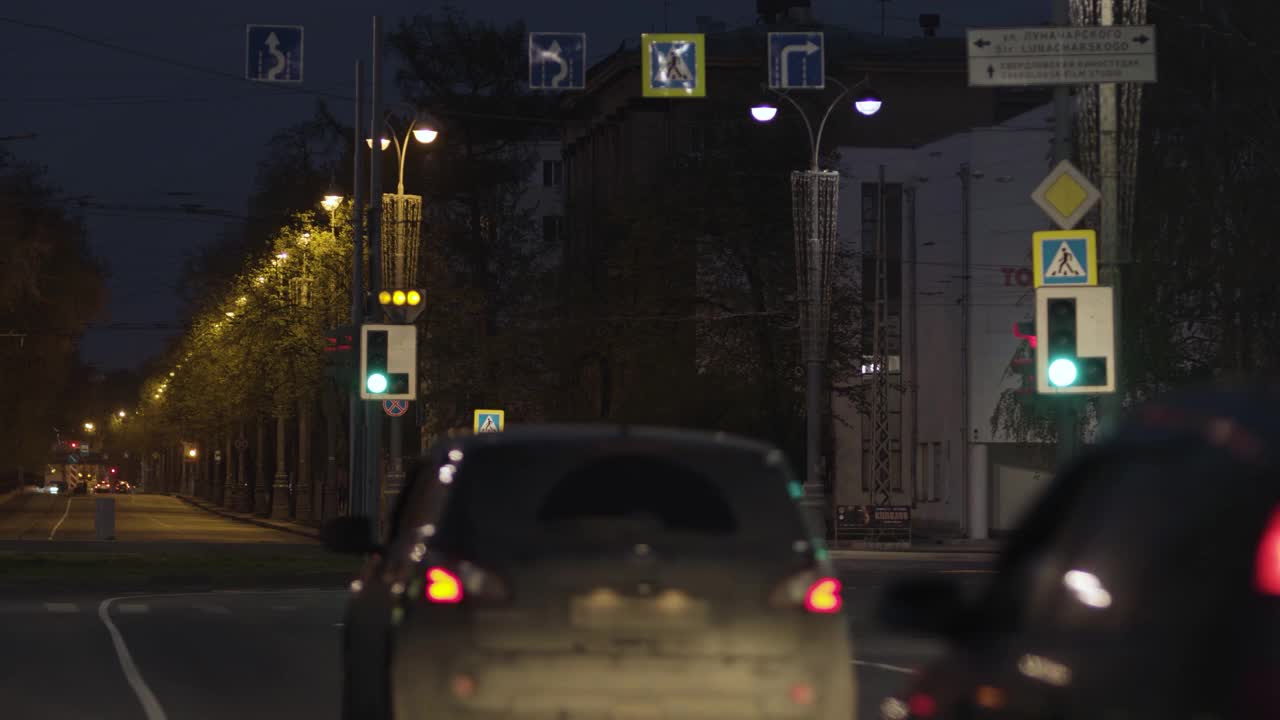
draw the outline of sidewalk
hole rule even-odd
[[[251,524],[303,536],[313,540],[319,540],[320,534],[318,529],[310,526],[289,521],[270,520],[253,514],[231,511],[200,498],[173,493],[172,496],[197,508],[213,514]]]
[[[876,547],[832,548],[829,552],[832,560],[877,559],[899,559],[923,561],[990,562],[995,558],[1002,546],[999,540],[930,539],[917,538],[910,547]]]

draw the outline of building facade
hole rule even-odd
[[[1027,502],[1046,486],[1053,458],[1053,446],[1023,442],[995,420],[1002,398],[1022,384],[1009,368],[1022,340],[1015,336],[1014,324],[1034,319],[1031,234],[1052,224],[1029,197],[1052,167],[1052,106],[1043,106],[1000,124],[959,133],[913,148],[842,147],[841,242],[872,256],[879,227],[879,199],[883,197],[889,283],[888,355],[892,500],[913,507],[914,525],[921,530],[980,537],[1010,529]],[[833,412],[844,421],[835,423],[836,503],[872,503],[872,424],[863,412],[837,397]],[[874,297],[864,280],[866,301]]]
[[[684,236],[680,227],[655,226],[651,278],[632,270],[626,281],[611,276],[608,261],[621,217],[633,210],[637,198],[651,198],[654,205],[663,208],[662,177],[673,155],[696,154],[730,112],[745,117],[749,106],[761,97],[761,85],[766,79],[766,33],[798,27],[763,25],[721,33],[707,24],[707,99],[643,99],[640,47],[628,44],[588,70],[586,90],[567,97],[563,108],[565,215],[562,287],[566,305],[581,308],[575,338],[595,346],[565,358],[562,383],[575,408],[565,414],[585,419],[680,422],[695,411],[679,406],[680,390],[696,372],[697,343],[693,323],[669,323],[660,333],[667,352],[661,361],[631,351],[619,352],[602,316],[591,317],[591,308],[613,306],[622,294],[658,296],[650,303],[669,315],[694,316],[697,277],[696,239]],[[991,125],[1028,108],[1028,95],[967,87],[964,40],[951,38],[889,38],[832,27],[803,26],[825,32],[828,75],[853,83],[868,77],[885,102],[882,111],[870,119],[847,112],[834,113],[823,138],[824,150],[850,144],[910,148],[973,126]],[[665,388],[671,402],[656,408],[654,388]],[[834,84],[817,96],[832,98]],[[688,359],[671,368],[671,356]],[[707,113],[713,102],[725,113]],[[792,243],[789,234],[778,242]]]

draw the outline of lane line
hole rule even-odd
[[[211,614],[226,615],[231,615],[231,610],[221,605],[211,603],[195,602],[192,606],[200,610]]]
[[[78,606],[74,603],[63,603],[47,602],[43,605],[48,612],[61,613],[75,613],[79,612]]]
[[[858,666],[866,667],[904,674],[917,674],[915,669],[890,664],[859,660],[852,660],[851,664]]]
[[[167,720],[167,716],[156,697],[139,672],[119,630],[111,620],[109,610],[112,603],[117,600],[130,599],[131,598],[109,598],[102,601],[98,609],[98,615],[110,634],[121,668],[127,681],[137,696],[146,716],[147,720]]]
[[[66,507],[62,516],[58,522],[51,531],[48,539],[53,540],[55,534],[68,516],[72,501],[74,496],[69,493],[68,495]]]
[[[148,605],[140,603],[134,603],[130,604],[122,603],[116,606],[121,613],[130,614],[144,614],[149,613],[150,609]]]

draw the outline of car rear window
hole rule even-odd
[[[541,447],[503,446],[471,450],[458,468],[435,546],[485,557],[636,542],[718,546],[773,547],[789,552],[793,541],[807,537],[797,504],[788,496],[786,474],[780,467],[768,465],[761,455],[737,449],[693,447],[661,452],[630,447]]]

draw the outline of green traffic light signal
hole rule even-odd
[[[380,394],[387,392],[388,382],[387,374],[388,356],[388,333],[384,331],[370,331],[367,337],[365,372],[365,386],[369,393]]]
[[[1069,386],[1075,383],[1078,377],[1078,370],[1076,364],[1072,359],[1064,358],[1057,358],[1051,362],[1048,368],[1048,377],[1051,384],[1058,387]]]
[[[1079,378],[1077,340],[1076,300],[1072,298],[1056,298],[1049,301],[1047,305],[1047,342],[1048,365],[1047,372],[1049,383],[1057,387],[1067,387],[1075,384]]]

